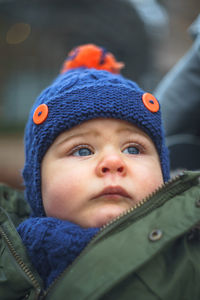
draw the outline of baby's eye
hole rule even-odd
[[[128,154],[136,155],[141,153],[140,152],[139,147],[135,146],[129,146],[123,150],[123,153]]]
[[[93,154],[93,153],[90,149],[86,147],[83,147],[78,149],[71,154],[74,156],[88,156]]]

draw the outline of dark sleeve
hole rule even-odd
[[[164,123],[166,134],[168,136],[182,133],[187,134],[200,135],[200,34],[198,34],[195,41],[190,49],[184,56],[172,69],[165,77],[161,82],[156,89],[154,93],[156,97],[160,100]]]

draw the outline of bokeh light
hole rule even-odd
[[[31,26],[29,24],[23,23],[17,23],[13,25],[12,25],[8,31],[6,37],[6,42],[9,44],[18,44],[26,40],[30,34],[31,30]]]

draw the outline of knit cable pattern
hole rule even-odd
[[[85,247],[91,239],[98,231],[100,229],[92,228],[84,229],[77,225],[67,221],[63,221],[52,217],[45,217],[43,218],[30,218],[19,225],[17,229],[27,250],[33,265],[43,280],[44,282],[44,287],[47,288],[53,281],[59,275],[69,266]]]

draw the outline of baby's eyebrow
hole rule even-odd
[[[138,130],[134,128],[128,127],[124,128],[121,128],[117,130],[117,133],[124,133],[125,132],[137,135],[143,135],[143,132]]]
[[[136,130],[132,128],[122,128],[118,130],[117,133],[121,134],[125,134],[127,133],[129,135],[134,135],[135,137],[148,138],[148,137],[144,132]]]
[[[56,146],[59,146],[71,140],[72,139],[80,138],[85,137],[93,136],[97,136],[100,134],[96,131],[87,131],[79,133],[76,134],[72,134],[68,136],[66,136],[62,139],[60,140],[62,141],[59,140],[56,142],[55,143]]]

